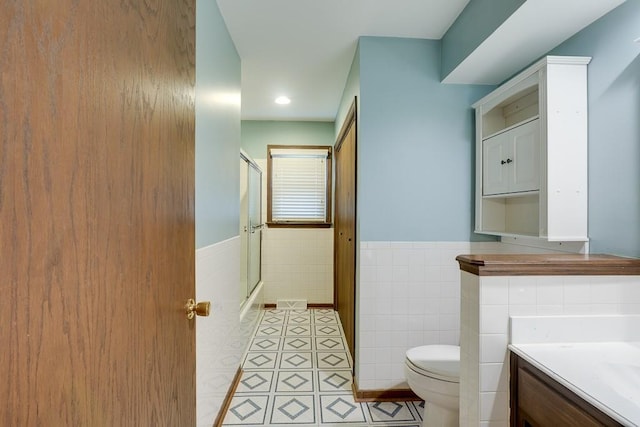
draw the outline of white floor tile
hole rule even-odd
[[[265,310],[242,364],[243,373],[224,420],[223,426],[270,426],[277,427],[300,426],[335,426],[364,427],[380,426],[407,427],[420,427],[423,408],[423,402],[384,402],[358,403],[354,401],[352,393],[352,363],[337,313],[330,309],[309,310]]]

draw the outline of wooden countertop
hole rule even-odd
[[[533,275],[537,276],[544,275],[552,276],[559,275],[640,275],[640,259],[632,258],[627,258],[610,255],[582,254],[472,254],[470,255],[460,255],[456,257],[461,270],[480,276],[514,276]]]

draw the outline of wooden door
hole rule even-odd
[[[355,100],[345,121],[334,150],[336,161],[335,219],[334,252],[334,304],[337,308],[344,331],[347,344],[352,356],[355,360],[355,272],[356,246],[356,105]]]
[[[60,0],[56,1],[4,1],[0,6],[0,335],[0,426],[195,426],[195,325],[185,319],[184,300],[194,296],[194,138],[195,0],[99,1]]]

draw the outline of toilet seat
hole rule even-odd
[[[460,368],[460,347],[449,345],[428,345],[410,349],[406,353],[406,364],[412,370],[421,375],[444,381],[453,382],[459,382]]]

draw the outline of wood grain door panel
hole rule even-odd
[[[194,144],[195,4],[193,0],[139,2],[109,0],[98,2],[61,1],[3,2],[0,8],[0,245],[0,342],[4,346],[0,356],[0,426],[118,426],[195,425],[195,326],[184,318],[184,300],[194,296]]]
[[[335,273],[334,287],[335,303],[343,328],[348,347],[354,360],[356,356],[355,349],[355,281],[356,238],[356,115],[355,101],[348,115],[335,148],[336,164],[335,219],[334,223],[335,231],[334,241],[335,251],[334,257]]]

